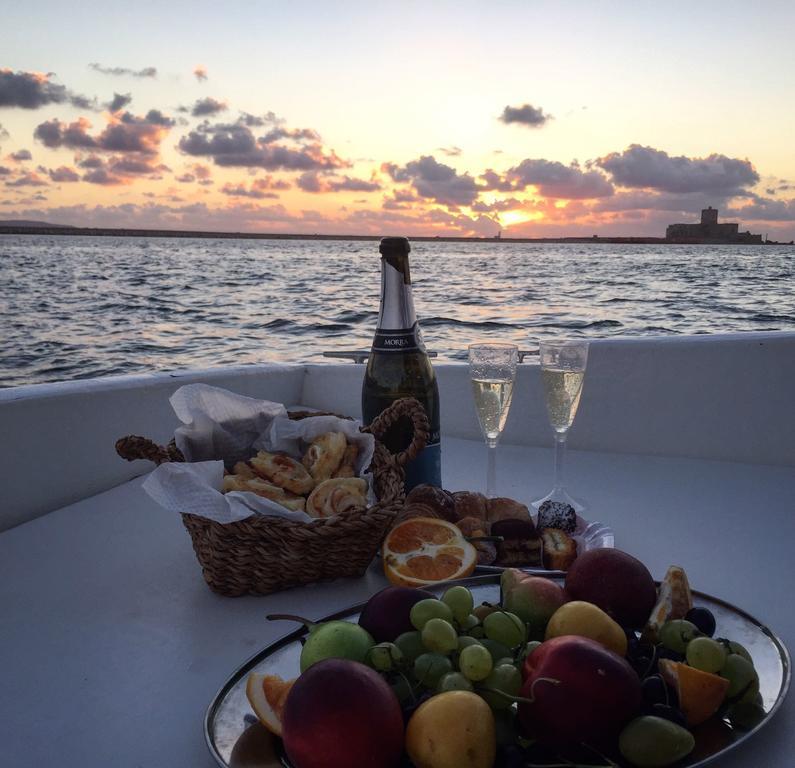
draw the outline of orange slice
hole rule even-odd
[[[385,539],[382,550],[385,575],[392,584],[404,586],[419,587],[438,582],[462,578],[473,572],[477,562],[477,551],[465,538],[456,526],[446,520],[423,517],[417,517],[404,521],[393,528]]]
[[[282,736],[282,716],[286,699],[295,679],[285,681],[278,676],[255,673],[250,673],[247,681],[246,694],[252,708],[260,721],[270,732],[278,736]]]
[[[729,681],[717,675],[705,672],[680,662],[675,662],[669,659],[661,659],[658,664],[660,673],[666,682],[677,690],[679,700],[679,704],[689,727],[695,726],[707,720],[716,712],[723,702],[729,687]]]

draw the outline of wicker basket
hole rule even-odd
[[[428,420],[422,405],[415,399],[405,398],[395,402],[361,432],[371,432],[376,439],[371,469],[378,504],[334,518],[297,522],[274,516],[254,516],[237,522],[222,524],[194,514],[182,514],[183,522],[190,536],[206,582],[215,593],[227,596],[263,595],[291,587],[341,577],[360,577],[372,560],[389,526],[401,508],[405,497],[405,464],[423,450],[428,438]],[[126,460],[145,459],[158,463],[185,460],[173,441],[163,448],[146,438],[131,435],[116,442],[116,452]],[[378,440],[399,419],[410,419],[413,426],[413,440],[403,452],[394,455]],[[314,413],[301,413],[292,417],[318,415]]]

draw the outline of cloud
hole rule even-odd
[[[196,117],[201,116],[208,116],[217,114],[228,109],[227,104],[210,97],[205,97],[207,98],[197,100],[191,110],[191,114]]]
[[[208,75],[206,67],[202,65],[198,65],[193,68],[193,73],[196,78],[198,82],[202,82],[208,80]]]
[[[127,182],[122,178],[114,175],[104,168],[99,168],[88,172],[82,177],[84,181],[94,184],[106,186],[112,186],[125,184]]]
[[[93,154],[86,157],[80,159],[76,161],[78,166],[82,168],[92,169],[101,167],[104,165],[104,161],[98,156]]]
[[[534,128],[539,128],[546,124],[553,116],[544,113],[542,108],[537,108],[529,104],[525,104],[519,107],[506,106],[499,118],[500,121],[506,124],[516,123]]]
[[[119,111],[130,104],[132,100],[132,97],[130,93],[125,94],[121,94],[114,92],[114,97],[107,105],[108,110],[115,113]]]
[[[341,178],[335,177],[321,178],[317,171],[310,171],[303,174],[297,179],[297,186],[302,190],[313,193],[332,193],[349,191],[356,192],[372,192],[381,189],[381,185],[375,181],[369,181],[345,176]]]
[[[752,204],[726,209],[725,217],[738,217],[745,221],[772,221],[795,222],[795,198],[787,200],[775,200],[757,196]]]
[[[26,149],[22,149],[9,155],[8,158],[16,162],[21,162],[33,159],[30,151]]]
[[[4,186],[11,187],[22,187],[26,186],[35,187],[48,186],[48,182],[43,179],[35,172],[25,172],[12,181],[6,181]]]
[[[58,168],[49,170],[49,176],[53,182],[75,182],[79,181],[79,174],[74,169],[64,166]]]
[[[676,193],[698,192],[714,194],[732,195],[759,182],[759,176],[750,161],[731,158],[720,154],[712,154],[704,158],[692,158],[684,156],[669,156],[666,152],[649,147],[633,144],[621,153],[614,152],[596,160],[596,164],[610,174],[614,183],[622,187],[647,188]]]
[[[0,176],[12,175],[12,169],[9,168],[4,166],[0,166]]]
[[[476,200],[479,190],[473,178],[467,173],[459,174],[451,167],[436,161],[433,156],[422,156],[419,160],[411,161],[401,168],[392,163],[383,164],[381,169],[397,182],[410,182],[419,196],[447,206],[468,206]]]
[[[243,184],[235,185],[228,183],[223,186],[220,191],[226,195],[236,197],[247,197],[255,199],[279,198],[279,195],[269,190],[269,182],[265,179],[260,179],[254,181],[247,190]]]
[[[533,185],[542,196],[551,198],[580,199],[606,197],[614,193],[613,184],[602,174],[596,170],[583,171],[575,162],[567,166],[559,162],[542,159],[527,159],[507,171],[504,179],[512,183],[512,189],[521,190]]]
[[[443,147],[439,147],[438,151],[449,157],[456,157],[462,155],[462,149],[456,146],[452,146],[447,148]]]
[[[154,67],[145,67],[139,70],[134,70],[122,67],[107,67],[103,66],[98,63],[90,63],[88,68],[103,74],[113,76],[130,76],[136,78],[157,78],[157,69]]]
[[[17,107],[25,109],[36,109],[51,104],[69,103],[79,108],[92,108],[93,102],[86,97],[75,94],[68,90],[65,86],[51,82],[51,74],[19,71],[15,73],[10,69],[0,69],[0,107]]]
[[[150,110],[143,118],[127,112],[112,115],[106,127],[100,134],[93,136],[89,134],[91,123],[83,117],[68,125],[56,118],[37,125],[33,136],[49,148],[90,149],[111,152],[133,152],[153,156],[158,154],[161,141],[175,123],[172,119],[164,115],[158,110]]]
[[[479,201],[470,206],[472,211],[484,213],[497,212],[502,212],[512,210],[521,210],[527,207],[527,202],[515,198],[510,198],[502,200],[496,200],[490,203]]]
[[[330,170],[350,165],[331,151],[326,153],[321,144],[314,141],[295,148],[273,143],[273,138],[268,134],[257,139],[250,128],[241,121],[231,124],[220,124],[212,125],[205,121],[199,127],[180,139],[177,147],[186,155],[211,157],[217,166],[260,168],[268,170],[293,170],[297,171],[320,170]]]
[[[10,135],[6,129],[4,128],[2,124],[0,124],[0,140],[4,140],[9,138],[11,136]]]

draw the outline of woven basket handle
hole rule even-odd
[[[158,465],[171,461],[184,462],[184,456],[177,447],[173,439],[164,447],[147,438],[135,435],[129,435],[118,440],[115,445],[116,452],[120,457],[129,461],[140,459],[148,460]]]
[[[402,451],[394,455],[394,462],[400,467],[404,467],[406,463],[416,458],[426,445],[428,441],[430,431],[428,418],[424,408],[419,401],[414,398],[403,398],[395,401],[378,416],[372,422],[368,427],[363,427],[361,431],[371,433],[380,443],[388,430],[401,419],[408,418],[412,421],[413,435],[411,443]]]

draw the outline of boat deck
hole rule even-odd
[[[215,765],[204,743],[202,724],[206,707],[227,677],[246,659],[291,628],[264,620],[268,612],[294,612],[314,619],[363,600],[386,583],[377,563],[360,580],[340,580],[261,597],[225,598],[214,595],[205,585],[181,520],[154,505],[136,479],[0,533],[0,644],[4,661],[0,731],[5,763],[10,766],[105,766],[207,768]],[[795,647],[795,613],[792,608],[795,472],[792,467],[697,459],[573,450],[568,457],[568,485],[589,503],[589,516],[613,527],[617,545],[642,559],[657,579],[673,561],[686,568],[693,588],[736,604],[767,625],[791,648]],[[505,495],[526,500],[545,494],[551,479],[551,449],[507,443],[499,447],[499,491]],[[776,717],[759,734],[718,763],[725,768],[791,765],[795,747],[795,703],[790,696]],[[483,487],[485,450],[479,440],[444,439],[444,483],[451,489]]]

